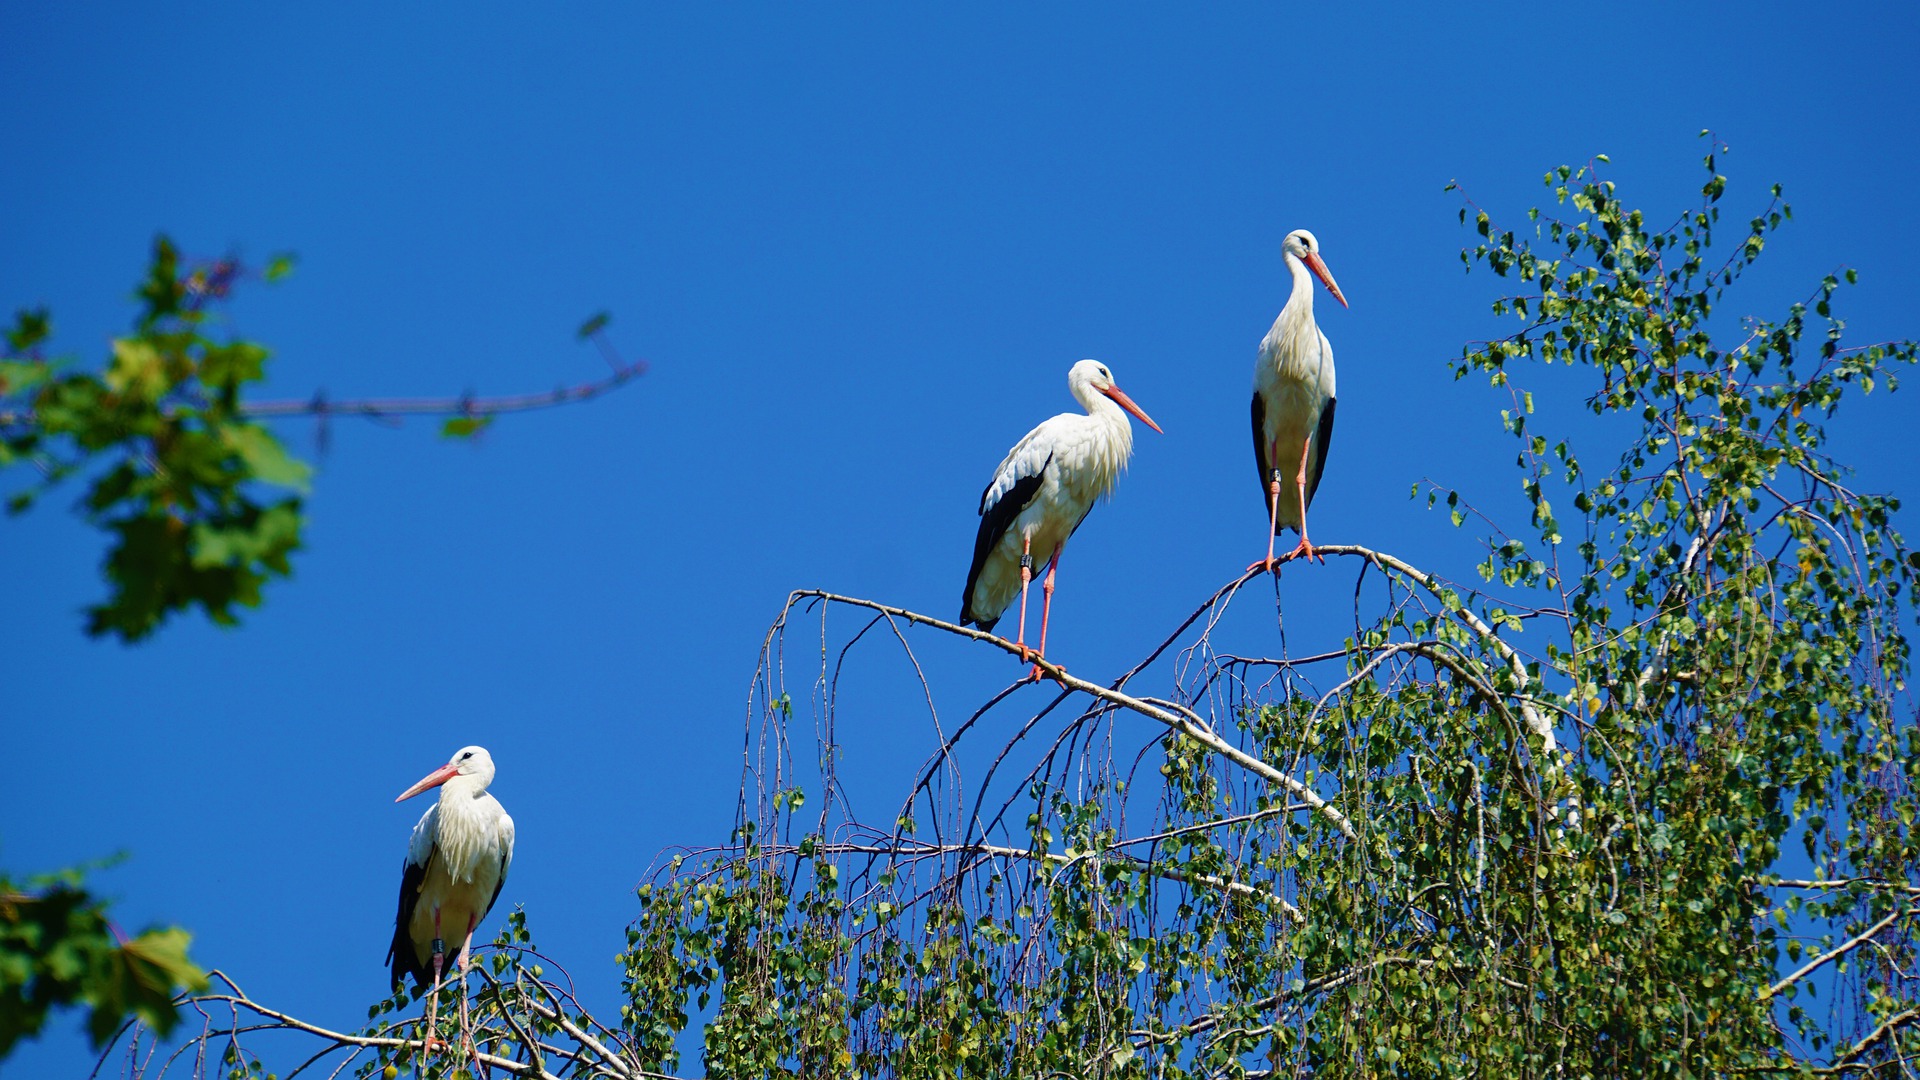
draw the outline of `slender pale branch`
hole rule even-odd
[[[606,378],[542,393],[490,397],[386,398],[330,401],[321,393],[310,399],[243,403],[240,414],[255,418],[354,416],[376,418],[409,415],[441,415],[483,417],[504,413],[527,411],[586,401],[624,385],[649,370],[647,362],[642,360],[618,368]]]
[[[1349,840],[1357,840],[1359,834],[1347,816],[1308,786],[1225,740],[1189,708],[1135,697],[1068,674],[1066,670],[1044,659],[1032,660],[1046,676],[1069,690],[1077,691],[1153,719],[1194,740],[1270,782],[1278,784],[1328,818]],[[905,620],[989,644],[1017,657],[1022,652],[1014,644],[1000,637],[893,606],[818,590],[799,590],[789,596],[789,606],[806,597],[877,611]]]
[[[916,841],[903,840],[880,844],[837,842],[818,844],[815,849],[824,854],[900,855],[916,858],[925,858],[953,854],[1025,859],[1063,868],[1095,852],[1072,856],[980,842],[960,844],[932,844]],[[1282,896],[1241,882],[1205,874],[1194,873],[1158,864],[1145,864],[1126,858],[1117,860],[1115,864],[1159,878],[1190,884],[1201,884],[1275,904],[1290,918],[1299,919],[1300,910]]]
[[[674,1075],[641,1069],[625,1060],[554,1007],[548,1006],[523,993],[522,1002],[534,1013],[561,1028],[583,1049],[599,1057],[599,1062],[581,1063],[578,1054],[531,1040],[521,1026],[509,1020],[521,1041],[534,1053],[535,1061],[523,1062],[473,1049],[478,1061],[486,1067],[533,1080],[563,1080],[560,1076],[546,1070],[538,1057],[541,1051],[572,1057],[576,1064],[584,1064],[596,1073],[613,1075],[621,1080],[684,1080]],[[177,1006],[220,1004],[252,1013],[271,1023],[244,1030],[293,1030],[325,1040],[340,1048],[410,1050],[421,1056],[429,1052],[426,1039],[338,1032],[306,1021],[254,1001],[225,973],[214,969],[209,976],[227,986],[231,992],[190,995],[178,999]],[[227,1034],[227,1029],[210,1032],[213,1037]],[[501,985],[482,972],[498,991]]]
[[[1124,847],[1157,842],[1180,835],[1214,830],[1252,822],[1270,817],[1312,808],[1308,803],[1289,803],[1252,812],[1170,829],[1157,833],[1118,840],[1113,843],[1113,847]]]
[[[1516,697],[1528,728],[1543,742],[1545,751],[1552,751],[1558,745],[1552,728],[1525,691],[1533,682],[1524,659],[1483,620],[1462,604],[1448,603],[1449,611],[1499,654],[1508,665],[1517,683]],[[1330,555],[1352,555],[1367,559],[1384,570],[1391,570],[1411,579],[1444,603],[1448,598],[1439,583],[1429,575],[1399,558],[1356,545],[1326,545],[1316,547],[1315,552]]]
[[[1920,1019],[1920,1007],[1907,1009],[1890,1017],[1858,1042],[1848,1051],[1835,1060],[1834,1066],[1849,1065],[1862,1055],[1871,1045],[1897,1028]]]
[[[537,1041],[512,1014],[511,1010],[503,1008],[501,1014],[522,1045],[529,1049],[532,1065],[537,1068],[545,1068],[541,1054],[542,1044]],[[493,988],[497,997],[502,996],[503,990],[501,983],[481,965],[476,965],[476,970],[487,983]]]
[[[1673,586],[1669,589],[1667,598],[1670,602],[1693,570],[1697,560],[1719,527],[1713,523],[1711,511],[1701,510],[1698,531],[1692,538],[1684,557],[1678,565]],[[1636,703],[1644,702],[1647,685],[1664,670],[1673,642],[1672,637],[1662,637],[1654,651],[1654,655],[1637,675],[1634,685],[1634,699]],[[1724,508],[1720,516],[1721,524],[1727,520],[1727,514]]]
[[[527,997],[524,1002],[528,1008],[545,1019],[557,1025],[579,1044],[593,1051],[612,1069],[623,1077],[655,1077],[660,1075],[639,1071],[630,1066],[619,1056],[612,1052],[595,1037],[575,1024],[558,1008],[548,1006]]]
[[[1281,991],[1245,1005],[1246,1010],[1257,1012],[1274,1008],[1287,1001],[1294,1000],[1336,989],[1354,981],[1374,970],[1391,965],[1431,966],[1435,961],[1403,957],[1382,957],[1335,975],[1325,976],[1309,981],[1296,992]],[[1208,1013],[1170,1031],[1160,1032],[1144,1029],[1133,1030],[1128,1033],[1136,1048],[1158,1044],[1175,1042],[1201,1034],[1219,1026],[1223,1019],[1220,1013]]]
[[[1901,919],[1920,912],[1920,908],[1909,907],[1896,910],[1846,942],[1832,950],[1815,958],[1765,991],[1761,996],[1763,1000],[1773,997],[1786,988],[1827,963],[1840,957],[1869,940],[1882,930]]]
[[[1749,880],[1758,887],[1773,888],[1788,888],[1814,890],[1836,890],[1845,889],[1856,885],[1869,888],[1904,892],[1914,895],[1920,895],[1920,887],[1904,882],[1870,878],[1812,879],[1779,879],[1755,878]]]
[[[236,993],[197,995],[186,1000],[195,1003],[221,1003],[244,1009],[270,1020],[280,1027],[298,1031],[331,1041],[338,1045],[371,1048],[410,1049],[423,1054],[427,1049],[426,1040],[378,1036],[365,1036],[333,1031],[267,1007]],[[476,1051],[477,1057],[485,1065],[537,1080],[559,1080],[561,1079],[531,1064]]]

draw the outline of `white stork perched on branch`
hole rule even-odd
[[[1254,373],[1252,428],[1257,467],[1270,512],[1267,559],[1249,566],[1277,570],[1273,540],[1283,526],[1295,528],[1301,540],[1287,558],[1315,555],[1307,535],[1306,512],[1319,485],[1331,439],[1336,401],[1335,367],[1330,344],[1313,317],[1313,286],[1310,271],[1345,308],[1347,302],[1319,254],[1319,244],[1311,232],[1300,228],[1286,235],[1282,255],[1292,277],[1292,293],[1260,345]]]
[[[963,593],[961,625],[976,624],[989,633],[1017,594],[1021,604],[1017,646],[1023,658],[1045,656],[1048,621],[1057,568],[1065,542],[1076,531],[1098,498],[1111,493],[1133,450],[1129,412],[1158,433],[1161,428],[1115,385],[1108,367],[1089,358],[1076,363],[1069,371],[1068,386],[1086,414],[1062,413],[1035,427],[1009,451],[981,496],[975,550]],[[1026,601],[1036,550],[1049,561],[1043,585],[1043,618],[1038,651],[1029,650],[1024,643]],[[1037,664],[1030,677],[1042,676]]]
[[[457,961],[463,977],[469,966],[472,933],[497,900],[512,859],[515,833],[512,819],[487,789],[495,775],[495,766],[484,747],[468,746],[398,796],[397,803],[439,786],[439,797],[414,826],[404,864],[394,934],[388,957],[393,985],[400,986],[408,976],[429,989],[427,1043],[433,1046],[438,988],[446,953],[445,940],[449,932],[461,936]],[[460,1002],[460,1026],[471,1050],[464,985]]]

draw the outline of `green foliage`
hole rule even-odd
[[[473,438],[488,428],[495,418],[491,416],[455,416],[443,422],[441,433],[444,438],[454,439]]]
[[[211,336],[218,303],[228,297],[243,271],[233,260],[188,265],[165,237],[156,240],[148,273],[137,291],[143,308],[130,335],[115,340],[105,370],[89,371],[40,355],[52,327],[46,310],[20,312],[7,338],[8,354],[0,362],[0,473],[38,470],[34,479],[9,495],[8,511],[19,514],[64,479],[77,478],[87,486],[78,506],[87,519],[113,537],[104,565],[110,595],[88,610],[87,633],[139,641],[177,612],[197,606],[219,624],[234,624],[239,607],[258,606],[265,582],[291,574],[289,555],[299,547],[310,467],[290,455],[271,432],[242,414],[241,391],[262,379],[269,351],[257,343]],[[268,264],[267,279],[283,277],[292,265],[284,255]]]
[[[40,1031],[53,1009],[85,1004],[91,1008],[87,1028],[96,1047],[104,1045],[130,1016],[164,1035],[179,1021],[172,999],[178,991],[199,991],[207,988],[206,974],[185,955],[190,935],[176,927],[150,929],[131,939],[124,939],[108,920],[105,905],[82,888],[79,873],[70,871],[49,878],[32,880],[22,889],[0,875],[0,1060],[6,1057],[18,1041]]]
[[[577,330],[577,337],[581,340],[588,340],[601,333],[609,325],[611,318],[609,313],[602,311],[595,314],[585,321]]]

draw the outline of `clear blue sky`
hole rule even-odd
[[[1778,180],[1797,212],[1733,307],[1771,317],[1843,264],[1862,274],[1840,303],[1856,341],[1920,334],[1920,234],[1904,193],[1920,143],[1911,67],[1920,39],[1911,5],[1354,5],[1148,6],[393,6],[127,8],[15,3],[0,14],[0,305],[51,305],[62,350],[97,359],[133,313],[128,294],[156,230],[200,254],[298,252],[292,281],[241,295],[234,326],[277,349],[270,390],[280,396],[516,392],[595,377],[602,363],[571,331],[604,307],[622,349],[655,362],[649,376],[599,404],[504,420],[476,446],[439,441],[432,425],[338,425],[318,471],[307,550],[239,631],[185,618],[134,649],[83,638],[79,608],[100,595],[101,539],[52,501],[0,527],[6,575],[0,865],[23,874],[126,851],[130,861],[98,878],[127,926],[178,921],[195,931],[195,956],[236,974],[256,996],[319,1022],[355,1026],[378,994],[405,834],[422,807],[391,798],[464,742],[489,746],[521,845],[502,903],[527,905],[539,939],[607,1002],[635,883],[665,846],[723,841],[734,814],[747,691],[764,629],[790,588],[819,586],[955,616],[982,485],[1007,445],[1041,418],[1070,407],[1064,373],[1079,357],[1099,357],[1168,434],[1139,433],[1133,470],[1076,539],[1061,570],[1055,656],[1089,677],[1110,676],[1262,550],[1245,410],[1254,348],[1284,298],[1281,235],[1311,227],[1353,308],[1318,307],[1341,364],[1339,429],[1313,519],[1316,540],[1363,542],[1465,577],[1474,548],[1406,496],[1423,475],[1517,506],[1495,396],[1445,369],[1464,339],[1487,336],[1495,278],[1461,275],[1454,178],[1482,205],[1518,220],[1548,167],[1606,152],[1627,200],[1669,214],[1693,201],[1706,126],[1728,141],[1729,213],[1757,210]],[[1843,411],[1841,447],[1866,489],[1920,493],[1920,398],[1910,391]],[[912,701],[880,701],[839,718],[848,772],[894,794],[934,739]],[[1011,662],[929,639],[924,654],[949,709],[980,701],[1014,673]],[[7,1076],[78,1076],[92,1061],[71,1021],[8,1064]],[[1351,570],[1291,575],[1299,609],[1349,593]],[[288,442],[313,457],[310,429],[288,426]]]

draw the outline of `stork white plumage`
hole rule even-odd
[[[1132,431],[1127,412],[1158,432],[1161,428],[1115,385],[1108,367],[1092,359],[1077,362],[1069,371],[1068,387],[1086,414],[1063,413],[1046,420],[1021,439],[1001,462],[983,493],[978,511],[981,519],[972,562],[964,588],[961,621],[990,632],[1017,594],[1021,605],[1017,644],[1023,659],[1045,656],[1051,597],[1063,546],[1084,520],[1097,499],[1111,493],[1132,452]],[[1037,653],[1025,646],[1026,601],[1036,551],[1047,558],[1040,643]],[[1029,676],[1038,679],[1042,672],[1036,664]]]
[[[1306,229],[1291,231],[1283,240],[1283,258],[1292,278],[1292,293],[1260,345],[1254,373],[1252,428],[1257,467],[1270,512],[1267,558],[1250,566],[1277,570],[1273,539],[1284,526],[1299,532],[1299,544],[1285,559],[1316,555],[1307,534],[1306,514],[1321,479],[1332,434],[1336,397],[1335,367],[1330,343],[1313,318],[1313,274],[1344,307],[1348,304],[1320,256],[1318,240]]]
[[[495,775],[495,765],[484,747],[468,746],[395,798],[397,803],[439,786],[439,799],[427,809],[413,829],[403,870],[394,934],[388,956],[393,984],[397,987],[409,976],[429,989],[427,1040],[431,1047],[437,1016],[437,989],[443,969],[446,932],[462,935],[457,961],[463,976],[469,965],[472,933],[497,900],[513,857],[514,821],[487,790]],[[460,1025],[467,1047],[471,1050],[464,985],[460,1002]]]

